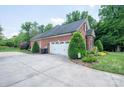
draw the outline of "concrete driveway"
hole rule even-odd
[[[32,87],[41,86],[45,87],[47,86],[51,87],[56,86],[56,87],[65,86],[83,86],[87,87],[96,86],[124,86],[124,76],[120,75],[113,74],[105,72],[99,71],[85,67],[75,64],[69,61],[66,57],[54,55],[44,54],[46,55],[34,54],[27,54],[16,52],[0,52],[0,86],[3,87],[25,87],[34,86]]]

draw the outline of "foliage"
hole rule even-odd
[[[81,55],[82,53],[82,57],[85,56],[87,56],[88,55],[87,50],[82,50],[81,53],[82,51]]]
[[[3,41],[3,37],[2,32],[3,29],[0,25],[0,45],[3,46],[16,47],[20,47],[20,43],[21,44],[24,42],[29,42],[30,39],[36,35],[45,31],[47,31],[53,27],[53,25],[51,24],[45,25],[47,26],[41,25],[40,25],[36,22],[26,22],[22,24],[21,27],[22,28],[20,32],[17,36],[14,36],[9,39],[4,39]]]
[[[97,23],[97,27],[95,31],[96,35],[96,39],[100,39],[103,43],[104,47],[105,50],[110,51],[116,51],[117,49],[117,47],[119,47],[121,51],[124,47],[123,48],[124,44],[124,20],[123,22],[124,18],[124,6],[122,5],[108,5],[106,6],[101,6],[99,13],[100,18],[101,18],[98,24]]]
[[[78,11],[74,11],[66,15],[66,23],[65,21],[66,24],[69,23],[73,22],[78,20],[85,19],[87,18],[90,24],[91,28],[95,28],[97,22],[96,21],[92,16],[88,14],[88,11],[85,11],[81,12],[77,10]]]
[[[97,57],[99,63],[93,65],[92,68],[94,68],[100,70],[114,73],[123,74],[124,76],[124,53],[122,52],[109,52],[108,55],[104,56],[101,56]]]
[[[78,57],[78,53],[81,53],[81,56],[85,55],[86,47],[85,41],[82,36],[80,32],[76,32],[74,33],[73,34],[73,35],[69,44],[68,52],[68,56],[72,59],[77,59]]]
[[[0,46],[5,46],[6,44],[7,43],[3,40],[0,40]]]
[[[27,42],[28,41],[30,40],[30,32],[32,28],[32,23],[30,22],[26,22],[22,24],[22,27],[21,25],[22,30],[26,31]]]
[[[2,33],[3,29],[1,25],[0,26],[0,39],[1,41],[4,37]]]
[[[84,62],[88,62],[89,63],[98,61],[97,60],[97,58],[95,57],[88,56],[86,57],[85,57],[81,59],[83,63]]]
[[[11,47],[15,47],[14,44],[14,42],[10,39],[6,39],[4,40],[0,40],[0,46],[6,46]]]
[[[36,22],[26,22],[22,24],[21,28],[22,28],[21,32],[26,32],[27,36],[26,34],[27,40],[25,41],[29,41],[30,39],[31,38],[37,35],[37,34],[45,32],[51,29],[52,27],[53,29],[53,24],[50,24],[50,23],[45,26],[44,25],[40,25]]]
[[[93,47],[91,51],[89,52],[92,54],[96,54],[98,52],[98,48],[97,47]]]
[[[45,25],[47,26],[43,25],[39,25],[38,27],[39,33],[42,33],[47,31],[53,28],[53,24],[49,23],[50,24]]]
[[[39,46],[37,42],[34,42],[32,49],[32,53],[38,53],[39,51]]]
[[[19,47],[20,43],[23,42],[27,41],[28,39],[27,34],[24,32],[20,32],[18,36],[16,36],[13,38],[14,44],[15,46]]]
[[[40,32],[37,31],[39,31],[38,27],[38,23],[37,22],[33,22],[31,26],[30,34],[30,38],[34,37],[35,36]]]
[[[100,56],[104,56],[108,53],[104,52],[98,52],[98,55]]]
[[[95,45],[98,49],[98,51],[101,51],[99,52],[103,51],[103,46],[101,41],[100,40],[96,40]]]
[[[9,47],[14,47],[14,42],[10,39],[9,39],[5,41],[7,43],[5,45]]]
[[[53,25],[49,23],[49,24],[46,25],[44,29],[44,33],[45,32],[53,28]]]
[[[38,27],[39,33],[43,33],[44,31],[45,26],[43,25],[39,25]]]

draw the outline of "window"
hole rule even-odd
[[[54,44],[54,42],[51,43]]]
[[[60,44],[63,44],[65,42],[60,42]]]

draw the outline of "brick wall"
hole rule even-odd
[[[41,40],[41,47],[43,48],[47,48],[49,43],[50,42],[63,41],[69,41],[71,37],[71,35],[68,35],[64,36],[52,37],[44,39]]]
[[[84,24],[79,28],[81,29],[79,29],[82,34],[83,38],[86,40],[86,33],[85,28],[85,24]]]
[[[86,39],[87,37],[86,41],[86,45],[88,50],[91,50],[93,48],[94,40],[92,36],[87,36]]]

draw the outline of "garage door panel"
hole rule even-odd
[[[62,42],[58,42],[56,43],[52,44],[54,43],[50,43],[50,52],[51,54],[55,54],[66,55],[67,57],[68,53],[68,48],[69,44],[64,42],[60,43]]]

